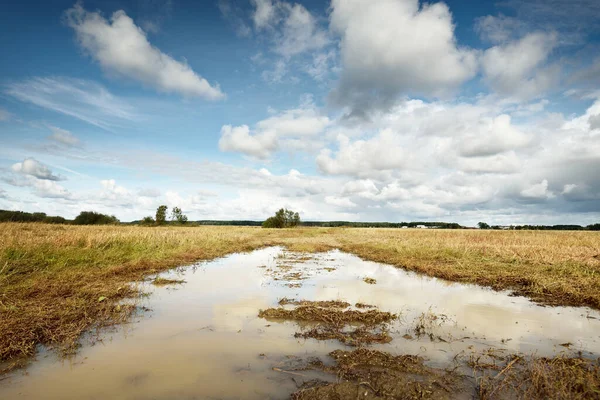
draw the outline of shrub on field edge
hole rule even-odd
[[[282,228],[295,227],[299,225],[301,221],[298,213],[293,211],[281,208],[283,209],[278,210],[274,216],[268,218],[262,225],[263,228]]]

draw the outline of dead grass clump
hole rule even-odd
[[[440,329],[450,320],[448,316],[444,314],[436,314],[430,310],[424,312],[415,319],[413,330],[414,334],[418,337],[429,336],[431,341],[447,341],[439,334]],[[448,339],[452,339],[450,336]]]
[[[267,319],[276,319],[302,321],[319,322],[338,326],[353,323],[361,323],[365,325],[375,325],[389,322],[398,317],[394,314],[375,310],[362,311],[354,310],[342,310],[330,308],[323,308],[312,305],[306,305],[304,306],[299,306],[292,310],[281,308],[272,308],[265,310],[260,310],[258,316]]]
[[[346,345],[355,347],[377,343],[388,343],[392,341],[392,338],[384,327],[380,329],[376,330],[370,327],[363,326],[348,330],[349,329],[343,329],[333,326],[317,326],[317,327],[301,332],[295,333],[294,337],[307,339],[308,338],[312,338],[318,340],[337,340]]]
[[[329,372],[335,373],[338,377],[339,382],[301,390],[292,395],[293,400],[333,399],[340,400],[371,399],[452,399],[464,391],[465,385],[461,385],[461,378],[449,372],[426,367],[421,357],[409,355],[394,356],[383,352],[361,348],[351,352],[347,351],[337,350],[329,354],[336,362],[336,366],[324,368]]]
[[[511,398],[544,399],[554,398],[559,399],[600,399],[600,365],[598,361],[593,361],[580,358],[571,358],[563,356],[552,358],[511,357],[500,367],[500,372],[496,372],[499,368],[487,369],[479,379],[479,394],[482,399]]]
[[[294,281],[308,279],[300,272],[293,272],[291,273],[286,274],[280,279],[287,281]]]
[[[350,303],[342,301],[337,300],[321,301],[295,300],[287,298],[283,298],[277,303],[280,305],[312,306],[323,308],[342,308],[342,309],[350,307]]]
[[[376,279],[368,277],[365,277],[364,279],[363,277],[363,281],[368,284],[375,284],[377,283]]]
[[[170,285],[177,284],[181,284],[185,283],[185,280],[169,279],[168,278],[156,277],[152,282],[153,285],[160,286]]]
[[[338,300],[332,301],[312,301],[283,298],[279,301],[279,305],[297,305],[295,309],[275,308],[259,311],[259,317],[266,318],[313,322],[319,323],[317,325],[293,335],[297,338],[324,340],[337,340],[344,344],[351,346],[360,346],[375,343],[389,343],[393,338],[387,333],[387,323],[398,317],[388,312],[383,312],[373,309],[366,311],[348,310],[350,303]]]
[[[376,306],[368,304],[362,303],[357,303],[356,302],[355,307],[360,309],[371,308],[376,308]]]

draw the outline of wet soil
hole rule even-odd
[[[426,366],[422,357],[411,355],[404,355],[394,356],[384,352],[362,348],[351,352],[340,350],[333,351],[328,355],[336,361],[335,366],[323,368],[336,374],[339,382],[333,383],[316,385],[315,387],[302,389],[292,395],[293,400],[332,399],[433,399],[468,398],[472,391],[471,386],[467,380],[450,371],[432,368]]]

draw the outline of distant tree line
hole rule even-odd
[[[49,216],[42,212],[29,213],[27,212],[18,211],[0,210],[0,222],[34,222],[53,223],[62,224],[70,222],[63,217],[57,216]]]
[[[49,216],[42,212],[36,212],[32,213],[19,211],[0,210],[0,222],[35,222],[59,224],[91,225],[110,224],[117,224],[121,222],[116,217],[91,211],[83,211],[73,220],[69,220],[59,216]]]
[[[263,221],[241,220],[228,220],[230,221],[222,220],[199,220],[191,222],[196,225],[207,226],[262,226]]]
[[[226,226],[261,226],[290,227],[300,225],[311,227],[348,227],[371,228],[415,228],[421,225],[428,228],[451,229],[466,229],[458,223],[436,222],[401,222],[397,223],[385,222],[360,222],[338,221],[300,221],[299,215],[289,210],[281,209],[276,214],[265,221],[239,220],[220,221],[216,220],[210,220],[188,221],[188,218],[179,207],[173,207],[169,217],[167,205],[160,205],[154,217],[149,216],[140,221],[134,221],[129,224],[155,225],[174,224]],[[0,210],[0,222],[35,222],[57,224],[95,225],[110,224],[120,224],[119,220],[114,216],[91,211],[83,211],[72,221],[59,216],[49,216],[41,211],[32,213],[20,211]],[[479,229],[502,230],[531,230],[600,231],[600,223],[593,224],[585,226],[569,224],[563,225],[512,225],[508,226],[490,225],[484,222],[478,224]]]
[[[405,227],[410,228],[415,228],[419,226],[424,226],[428,228],[451,229],[463,229],[464,227],[457,223],[437,222],[401,222],[397,223],[387,222],[360,222],[338,221],[327,221],[323,222],[315,221],[305,221],[301,223],[303,226],[324,227],[349,227],[372,228],[401,228]]]
[[[564,224],[558,225],[512,225],[508,226],[490,225],[484,222],[479,222],[478,225],[479,229],[502,230],[548,230],[571,231],[582,231],[586,230],[593,231],[600,231],[600,223],[584,226],[571,224],[565,225]]]

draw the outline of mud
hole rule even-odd
[[[467,380],[452,372],[428,367],[424,363],[424,358],[412,355],[404,355],[394,356],[384,352],[367,349],[359,349],[352,352],[337,350],[329,354],[336,362],[336,366],[324,368],[338,377],[339,382],[328,384],[322,384],[312,388],[303,389],[292,394],[292,399],[296,400],[329,399],[333,400],[358,399],[444,399],[467,398],[472,391]]]

